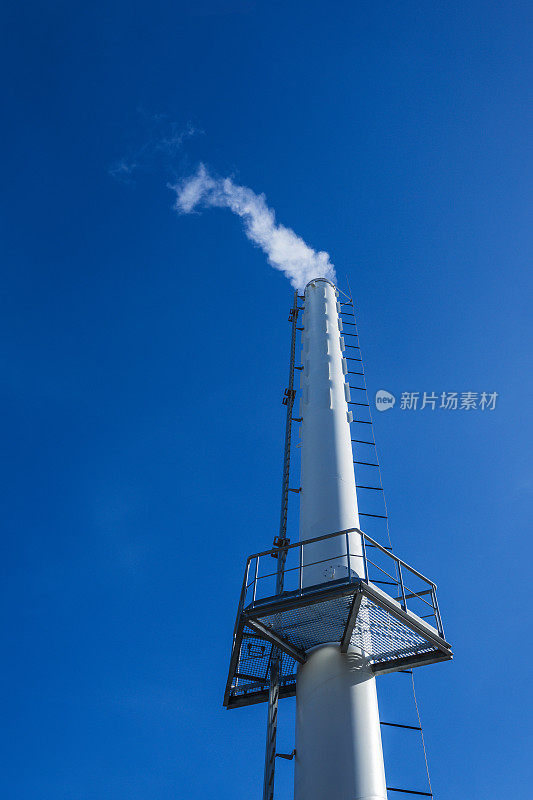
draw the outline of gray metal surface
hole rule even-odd
[[[380,546],[361,531],[357,531],[364,543],[364,579],[347,570],[346,578],[326,581],[306,588],[299,574],[303,570],[301,551],[310,541],[287,545],[282,576],[262,571],[273,551],[268,551],[249,557],[239,607],[234,647],[224,702],[228,708],[267,700],[269,696],[271,668],[279,652],[278,690],[275,699],[293,694],[297,662],[305,662],[307,652],[322,644],[338,642],[344,651],[355,648],[365,656],[376,674],[420,666],[452,658],[451,646],[445,640],[437,602],[435,584],[395,555]],[[385,583],[393,588],[392,596],[371,580],[375,575],[391,577]],[[430,609],[431,625],[411,608],[414,603]],[[274,576],[282,591],[265,592]],[[284,590],[283,585],[288,573],[295,588]],[[340,537],[348,543],[347,531],[317,539]],[[376,562],[375,548],[380,550],[385,567]],[[354,561],[347,543],[346,562]],[[395,566],[400,577],[399,585],[393,579]],[[277,712],[269,711],[269,719],[277,719]],[[369,546],[373,548],[371,559],[367,555]],[[418,584],[406,586],[405,580]]]

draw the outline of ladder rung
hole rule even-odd
[[[384,519],[388,519],[388,516],[373,514],[361,512],[359,510],[359,516],[363,516],[375,518]]]
[[[379,491],[383,491],[383,488],[381,487],[374,487],[358,485],[357,486],[356,488],[361,489],[366,489]]]
[[[360,403],[353,401],[348,401],[349,406],[350,405],[353,405],[365,407],[369,407],[369,404],[365,403]]]
[[[433,797],[433,794],[431,793],[421,791],[404,789],[396,788],[387,786],[387,791],[401,792],[402,793],[418,795],[420,796]]]
[[[366,391],[366,387],[356,387],[349,384],[350,388],[350,389],[355,390]]]
[[[356,345],[354,345],[344,344],[345,348],[358,349],[360,349],[360,347]],[[355,360],[357,359],[352,359]]]
[[[282,758],[288,760],[293,760],[295,756],[296,752],[295,748],[291,754],[287,754],[277,753],[275,754],[275,758]]]
[[[343,325],[348,325],[355,326],[356,328],[356,323],[353,323],[346,321],[343,320]],[[351,335],[355,335],[357,336],[359,334],[349,334]],[[352,314],[351,316],[353,316]]]
[[[354,464],[366,465],[374,467],[379,467],[379,464],[376,464],[369,462],[358,461],[354,460]]]
[[[359,358],[345,357],[347,361],[348,360],[352,361],[361,362],[362,364],[362,359]]]
[[[380,549],[380,548],[392,551],[394,549],[390,546],[381,545],[377,548]],[[374,548],[378,546],[367,542],[366,547],[370,547]],[[398,582],[394,582],[389,584],[392,585],[398,586]],[[384,583],[389,583],[387,582],[381,582]],[[380,582],[378,581],[373,581],[376,582]]]
[[[382,721],[379,723],[382,725],[407,729],[412,730],[422,731],[422,728],[419,726],[414,726],[403,724],[386,722]]]
[[[369,421],[355,420],[351,421],[354,423],[362,424],[366,424],[370,425],[373,423]]]
[[[351,439],[352,442],[360,443],[375,446],[375,442],[370,442],[363,440]]]
[[[362,376],[365,374],[362,372],[348,371],[346,374],[360,375]],[[349,359],[352,360],[354,359]]]

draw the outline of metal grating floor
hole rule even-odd
[[[294,695],[297,660],[305,662],[307,652],[318,645],[332,643],[359,648],[372,665],[374,672],[380,673],[418,666],[452,658],[451,646],[439,635],[436,629],[410,611],[403,610],[401,605],[373,584],[358,580],[345,580],[323,584],[297,596],[293,592],[252,603],[244,609],[236,630],[224,703],[228,708],[264,701],[268,696],[270,658],[275,645],[282,651],[280,697]]]
[[[359,647],[368,658],[377,663],[393,658],[413,656],[430,652],[436,649],[423,636],[399,621],[388,612],[366,597],[363,597],[359,613],[350,641],[351,645]]]
[[[325,600],[308,606],[290,609],[284,612],[265,616],[258,614],[257,619],[264,625],[302,650],[307,651],[321,644],[332,642],[340,642],[344,633],[353,599],[352,595]],[[374,661],[381,661],[388,658],[427,652],[433,649],[425,638],[400,622],[389,613],[365,597],[362,601],[355,626],[350,641],[350,645],[359,647],[366,657]]]
[[[329,599],[303,607],[292,608],[282,613],[264,616],[258,614],[257,618],[262,624],[267,626],[302,650],[306,651],[320,644],[340,641],[347,621],[353,597],[348,596]]]

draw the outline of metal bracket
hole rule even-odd
[[[298,317],[298,313],[299,309],[296,305],[290,309],[289,314],[288,320],[289,322],[293,322]]]
[[[283,538],[280,536],[276,536],[274,539],[273,544],[275,548],[279,548],[275,551],[272,551],[271,556],[277,559],[281,550],[283,556],[285,553],[285,548],[287,548],[290,543],[290,538]]]
[[[293,760],[296,754],[296,749],[294,749],[291,754],[276,753],[275,756],[277,758],[282,758],[288,760]]]
[[[278,548],[282,548],[287,547],[290,543],[290,539],[285,537],[286,538],[284,538],[280,536],[276,536],[273,543],[274,547]]]
[[[287,388],[284,392],[284,396],[282,400],[282,404],[284,405],[288,405],[289,401],[294,401],[294,400],[296,396],[296,390],[295,390],[291,388]]]

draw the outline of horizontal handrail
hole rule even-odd
[[[370,564],[380,571],[380,572],[389,577],[395,579],[394,581],[395,585],[400,585],[400,581],[396,579],[395,578],[395,577],[371,560],[367,558],[367,563]]]
[[[285,551],[297,548],[309,544],[339,536],[354,532],[366,536],[359,528],[352,528],[344,530],[308,539],[289,544],[279,548],[273,548],[266,551],[262,551],[251,555],[247,558],[250,562],[252,559],[269,555],[275,552]]]
[[[364,560],[364,556],[360,554],[342,553],[339,555],[335,555],[328,558],[306,563],[302,565],[302,569],[306,569],[310,567],[329,562],[334,561],[337,563],[339,558],[345,559],[349,556],[350,559],[360,558]],[[277,576],[278,572],[273,572],[257,576],[257,581]],[[298,565],[294,567],[287,567],[282,570],[284,574],[291,572],[300,570],[300,566]],[[255,579],[248,584],[247,589],[255,583]]]
[[[356,579],[370,585],[382,583],[397,587],[398,597],[391,596],[407,611],[407,601],[421,600],[430,611],[440,635],[444,636],[436,594],[436,584],[385,547],[358,528],[354,527],[343,530],[307,539],[250,555],[247,560],[241,600],[239,604],[239,615],[243,610],[245,602],[250,598],[252,605],[265,599],[265,588],[271,580],[279,577],[278,569],[260,575],[262,568],[269,568],[263,559],[268,559],[268,564],[272,564],[269,557],[274,556],[283,558],[283,574],[288,578],[290,573],[299,574],[299,593],[303,593],[302,577],[309,568],[330,564],[341,567],[347,571],[345,578],[349,583]],[[331,549],[339,551],[322,558],[304,563],[304,558],[314,555],[308,551],[314,544],[342,537],[342,543]],[[392,574],[380,564],[367,557],[367,547],[375,548],[373,555],[377,558],[379,551],[389,559],[383,562],[387,567],[391,560],[396,574]],[[360,538],[361,552],[351,553],[349,534],[357,534]],[[423,584],[417,591],[406,584],[404,577],[413,576]],[[363,574],[359,574],[359,562],[363,560]],[[430,602],[422,595],[431,595]],[[296,558],[290,557],[292,550]],[[287,559],[294,566],[288,566]],[[316,555],[325,555],[322,551]]]
[[[415,592],[404,584],[404,590],[408,590],[410,593],[405,595],[405,599],[411,599],[415,597],[430,607],[434,609],[434,604],[429,602],[422,597],[421,594],[429,593],[430,590],[427,590],[419,594]],[[402,598],[393,598],[399,600]]]
[[[350,533],[356,533],[368,542],[376,547],[388,557],[408,570],[420,579],[436,588],[436,584],[393,553],[389,551],[373,539],[358,528],[351,528],[331,533],[289,544],[281,548],[274,548],[249,555],[247,565],[254,559],[284,552],[340,536],[344,536]]]

